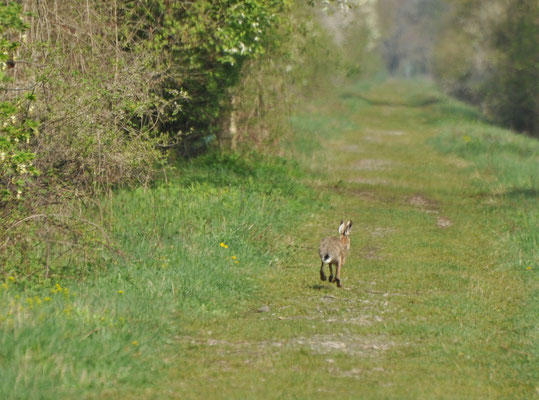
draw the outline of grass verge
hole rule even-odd
[[[23,287],[9,276],[0,289],[0,397],[4,399],[37,399],[105,396],[112,389],[115,393],[151,385],[167,361],[167,352],[171,339],[194,319],[224,318],[245,308],[247,299],[252,299],[260,289],[257,274],[286,260],[290,226],[300,222],[307,208],[316,203],[311,189],[298,181],[302,171],[291,162],[282,159],[230,154],[212,153],[178,166],[178,173],[168,182],[146,190],[123,191],[115,195],[108,206],[112,215],[110,223],[115,237],[126,255],[125,262],[112,264],[84,282],[66,281],[45,289]]]

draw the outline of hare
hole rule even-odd
[[[321,260],[320,277],[323,282],[327,279],[323,269],[325,264],[328,264],[330,271],[329,282],[335,281],[338,287],[342,287],[340,277],[341,268],[345,262],[347,256],[350,249],[350,241],[349,236],[352,225],[352,221],[347,221],[346,224],[342,220],[338,229],[339,235],[338,237],[331,237],[323,238],[320,242],[319,253]],[[334,278],[332,265],[336,265],[336,273]]]

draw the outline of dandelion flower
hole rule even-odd
[[[533,268],[530,266],[529,266],[525,269],[530,270]]]
[[[220,244],[221,247],[225,247],[225,245],[222,241]]]
[[[49,297],[45,297],[44,296],[43,301],[48,302],[50,302],[52,299]]]
[[[135,340],[136,341],[132,341],[132,345],[135,346],[135,347],[139,345],[139,342]]]
[[[118,292],[116,293],[120,294],[124,294],[124,291],[122,290],[118,290]]]

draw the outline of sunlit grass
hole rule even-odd
[[[0,397],[34,399],[69,397],[75,393],[96,393],[148,385],[169,359],[162,356],[175,333],[184,329],[184,324],[193,319],[224,318],[245,308],[244,302],[254,297],[258,289],[257,273],[282,262],[288,254],[284,246],[289,225],[302,219],[304,206],[313,202],[313,192],[296,180],[301,173],[288,161],[253,156],[247,160],[237,155],[211,154],[177,167],[181,173],[152,189],[119,192],[110,204],[114,234],[126,256],[123,261],[109,266],[107,270],[84,282],[57,283],[51,288],[22,291],[12,276],[0,288]]]
[[[532,398],[536,390],[537,264],[538,250],[537,141],[481,123],[473,110],[440,94],[430,83],[389,81],[385,84],[348,86],[345,97],[337,95],[314,102],[292,119],[296,134],[282,151],[293,159],[234,154],[212,153],[177,166],[177,173],[152,188],[118,192],[106,202],[114,239],[125,254],[82,282],[65,280],[46,288],[23,289],[15,277],[6,277],[0,284],[0,398],[179,398],[320,399],[329,397],[376,399]],[[344,289],[319,281],[317,247],[320,237],[334,234],[341,218],[353,219],[352,251],[342,272]]]

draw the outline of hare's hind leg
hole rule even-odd
[[[327,279],[323,269],[324,265],[323,261],[321,264],[320,273],[320,278],[323,282],[324,281]]]
[[[329,282],[333,282],[334,280],[333,269],[333,265],[331,264],[329,264],[330,274],[329,278]]]
[[[340,273],[341,267],[343,264],[343,258],[341,257],[340,256],[336,267],[336,271],[335,282],[336,282],[338,287],[342,287],[340,277]]]

